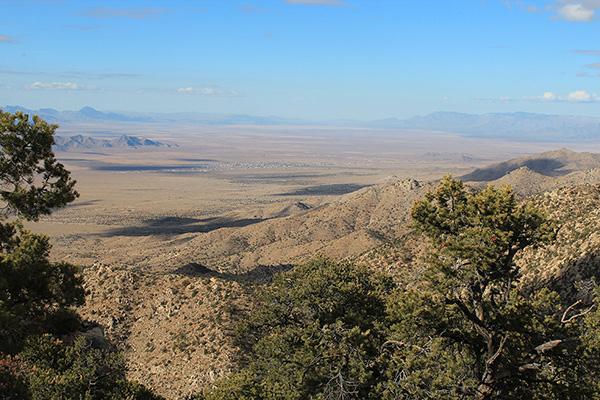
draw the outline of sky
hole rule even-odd
[[[600,117],[600,0],[197,0],[154,1],[150,0],[0,0],[0,105],[17,105],[31,109],[78,110],[86,105],[104,111],[157,112],[201,112],[306,118],[315,120],[407,118],[437,111],[452,111],[477,114],[505,112],[529,112]]]

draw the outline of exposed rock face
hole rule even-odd
[[[107,148],[134,148],[151,146],[154,147],[170,147],[178,145],[167,144],[152,140],[133,136],[122,135],[113,139],[99,139],[87,136],[79,135],[68,137],[56,136],[55,141],[56,143],[54,147],[56,151],[67,151],[73,149],[84,149]]]

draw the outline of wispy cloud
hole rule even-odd
[[[596,12],[600,10],[600,0],[549,0],[550,4],[544,7],[540,7],[520,0],[515,0],[511,2],[506,0],[505,4],[509,9],[513,9],[512,4],[518,6],[518,8],[527,12],[541,14],[550,13],[551,19],[568,21],[573,22],[592,22],[598,19]]]
[[[265,13],[268,11],[267,10],[255,7],[246,4],[244,5],[239,7],[238,10],[239,11],[246,13]]]
[[[65,28],[72,29],[80,31],[89,31],[98,29],[101,27],[98,25],[89,26],[71,25],[64,25]]]
[[[68,71],[60,75],[61,78],[72,79],[77,78],[96,79],[100,80],[102,79],[125,78],[135,78],[140,76],[140,74],[124,73],[114,73],[92,74],[83,72],[73,71]]]
[[[234,97],[238,97],[242,96],[238,92],[220,89],[215,87],[198,88],[190,87],[186,87],[184,88],[179,88],[176,93],[194,95],[209,96]]]
[[[570,51],[570,53],[574,53],[585,54],[596,56],[600,56],[600,50],[585,50],[577,49],[579,50],[574,50]]]
[[[308,5],[332,6],[340,7],[349,6],[349,4],[343,1],[339,0],[286,0],[286,4]]]
[[[11,37],[1,34],[0,35],[0,43],[16,43],[19,42],[15,39]]]
[[[65,3],[64,1],[46,0],[35,0],[33,1],[44,3],[58,5],[64,5]]]
[[[600,103],[600,96],[596,94],[588,92],[584,90],[579,90],[566,94],[568,95],[559,94],[552,92],[546,92],[539,96],[528,96],[519,98],[503,97],[490,99],[488,98],[476,98],[476,100],[484,102],[559,102],[582,103]]]
[[[95,85],[87,86],[89,85],[80,85],[75,83],[69,82],[57,82],[47,83],[39,82],[35,82],[31,84],[25,85],[25,88],[29,90],[67,90],[71,91],[88,90],[99,90]]]
[[[172,10],[164,8],[125,8],[103,7],[87,7],[78,15],[81,16],[99,18],[118,18],[149,19],[161,17],[165,14],[171,14]]]
[[[527,12],[534,13],[542,13],[543,11],[536,6],[531,4],[525,3],[522,1],[518,1],[518,0],[514,2],[518,6],[523,10]]]
[[[600,63],[592,63],[594,64],[589,64],[585,65],[586,68],[595,69],[600,69]]]
[[[12,70],[0,70],[0,74],[4,74],[21,75],[35,75],[35,73],[29,72],[18,71]]]

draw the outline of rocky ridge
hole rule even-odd
[[[75,149],[86,149],[109,148],[128,148],[151,147],[167,147],[178,146],[173,144],[168,144],[144,138],[134,136],[122,135],[112,139],[100,139],[81,135],[69,136],[71,137],[56,136],[54,149],[57,151],[67,151]]]
[[[127,236],[127,232],[115,233],[113,244],[139,249],[144,243],[155,243],[138,257],[108,265],[97,263],[85,269],[86,283],[90,293],[87,304],[82,310],[84,316],[101,324],[108,335],[122,340],[130,362],[130,375],[168,398],[182,398],[235,369],[239,352],[234,343],[232,332],[235,321],[251,310],[254,293],[273,273],[287,269],[318,254],[354,260],[417,282],[423,266],[417,261],[427,250],[427,243],[410,229],[410,209],[414,201],[436,185],[408,179],[393,181],[347,194],[328,204],[313,205],[293,202],[282,206],[234,212],[220,217],[222,221],[211,220],[214,228],[195,230],[209,221],[188,221],[188,230],[174,231],[164,239],[171,244],[166,251],[146,236]],[[489,184],[509,183],[530,202],[547,210],[560,224],[556,242],[550,246],[528,250],[517,260],[523,272],[522,284],[533,289],[545,286],[553,287],[568,297],[585,295],[592,282],[600,278],[600,165],[580,162],[578,169],[572,166],[572,154],[561,150],[556,154],[546,154],[544,159],[558,158],[562,166],[550,170],[515,162],[513,169],[493,181],[470,183],[477,187]],[[254,218],[251,223],[235,225],[230,222]]]

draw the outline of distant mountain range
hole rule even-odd
[[[290,118],[284,118],[273,116],[263,117],[241,114],[223,114],[194,112],[180,113],[142,113],[120,112],[102,112],[89,107],[85,107],[78,111],[60,111],[49,108],[33,110],[18,106],[6,106],[1,108],[4,112],[11,112],[22,111],[30,115],[37,115],[51,123],[98,122],[127,122],[150,123],[177,123],[211,125],[299,125],[313,123],[305,120]]]
[[[12,112],[21,110],[31,115],[35,114],[52,123],[114,122],[119,123],[173,123],[207,125],[320,125],[391,129],[412,129],[449,132],[472,137],[488,137],[501,138],[519,141],[548,141],[553,142],[584,141],[592,141],[600,139],[600,118],[563,115],[551,115],[519,112],[515,113],[493,113],[480,115],[451,112],[436,112],[423,116],[417,116],[407,119],[392,118],[372,121],[340,120],[319,121],[271,116],[264,117],[241,114],[223,114],[191,112],[185,113],[148,113],[102,112],[87,106],[78,111],[59,111],[47,108],[36,110],[31,110],[16,106],[6,106],[2,110]]]
[[[478,115],[452,112],[436,112],[425,116],[417,116],[404,120],[394,118],[369,122],[369,125],[385,128],[398,128],[432,130],[459,133],[475,137],[500,136],[507,139],[523,141],[562,141],[577,140],[581,141],[596,140],[600,137],[600,118],[562,115],[551,115],[519,112],[515,113],[498,113]]]
[[[73,149],[115,148],[128,148],[151,147],[177,147],[177,144],[167,144],[143,138],[133,136],[123,135],[113,139],[99,139],[91,137],[79,135],[69,137],[57,136],[55,138],[55,150],[60,151],[65,151]]]

